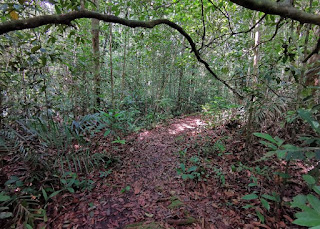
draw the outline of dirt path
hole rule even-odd
[[[62,217],[64,227],[77,226],[84,228],[124,228],[129,225],[133,228],[144,228],[139,226],[133,227],[134,223],[146,224],[156,222],[147,228],[232,228],[229,224],[230,220],[218,203],[220,201],[215,178],[207,182],[183,181],[176,171],[179,165],[179,151],[191,146],[205,125],[197,116],[172,120],[167,126],[159,126],[152,130],[132,135],[127,138],[125,146],[119,146],[120,157],[122,161],[121,167],[114,169],[110,176],[97,182],[97,186],[92,191],[85,194],[79,194],[78,199],[74,200],[72,206],[67,208],[69,212]],[[232,217],[229,211],[228,216]]]

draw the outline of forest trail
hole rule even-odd
[[[215,178],[207,182],[197,182],[193,180],[184,181],[176,171],[180,164],[179,151],[192,147],[197,137],[204,129],[205,123],[197,116],[172,119],[168,125],[162,125],[152,129],[128,136],[125,145],[118,145],[121,159],[121,167],[115,168],[109,177],[96,181],[96,186],[92,191],[85,194],[81,194],[71,207],[66,208],[67,212],[61,216],[60,224],[77,225],[81,228],[146,228],[140,225],[148,224],[150,228],[231,228],[228,223],[230,220],[221,207],[218,208],[219,195],[217,190],[219,185],[215,183]]]

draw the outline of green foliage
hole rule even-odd
[[[114,143],[124,144],[127,142],[125,140],[121,139],[119,138],[121,137],[117,137],[117,139],[111,142]]]
[[[112,172],[112,170],[110,169],[106,171],[100,171],[99,174],[100,179],[101,178],[105,178],[109,176]]]
[[[127,185],[125,188],[121,189],[121,193],[129,192],[131,190],[131,186]]]
[[[280,197],[278,193],[272,192],[272,195],[266,194],[260,194],[256,191],[253,191],[253,192],[242,197],[243,200],[247,201],[251,201],[253,202],[252,204],[248,204],[242,207],[246,209],[253,208],[254,208],[257,215],[261,222],[264,223],[265,219],[265,218],[260,209],[260,206],[267,210],[268,211],[270,211],[271,207],[269,202],[272,201],[270,202],[280,203]],[[251,184],[254,184],[254,186],[258,186],[257,185],[256,183],[251,183],[248,185],[249,187],[252,186]]]
[[[200,151],[203,156],[205,157],[212,156],[217,156],[215,155],[221,156],[226,153],[226,148],[225,141],[223,140],[227,139],[227,137],[223,137],[217,140],[212,144],[211,139],[209,139],[200,147]]]
[[[202,110],[204,114],[205,115],[210,117],[212,121],[212,125],[218,125],[232,118],[232,109],[234,109],[240,107],[234,104],[230,103],[230,101],[225,98],[221,97],[215,96],[213,101],[202,106]]]
[[[317,151],[319,149],[316,147],[301,147],[295,146],[291,144],[287,144],[283,145],[284,141],[278,137],[273,138],[269,135],[264,133],[254,133],[255,137],[256,136],[264,139],[268,141],[260,141],[260,143],[268,147],[271,151],[270,151],[260,160],[264,160],[271,156],[275,155],[280,159],[284,159],[288,161],[293,160],[298,160],[311,159],[315,157],[318,158],[318,154],[313,151]],[[310,138],[308,138],[304,140],[310,140]]]
[[[278,137],[274,137],[274,138],[267,134],[263,133],[254,133],[254,135],[265,140],[259,142],[271,149],[262,159],[265,159],[276,154],[279,159],[283,159],[288,161],[293,160],[301,160],[308,162],[315,159],[319,162],[320,156],[318,147],[300,147],[293,145],[289,144],[283,145],[284,141]],[[293,221],[293,223],[302,226],[306,226],[314,228],[320,227],[320,200],[315,196],[309,193],[307,196],[299,194],[295,197],[291,203],[291,207],[295,207],[299,208],[303,211],[295,214],[297,219]],[[301,145],[307,145],[314,144],[318,146],[320,145],[320,141],[319,137],[320,131],[320,124],[315,118],[314,119],[311,110],[300,109],[296,112],[300,117],[310,125],[317,137],[310,136],[306,136],[300,139],[305,142]],[[320,188],[316,185],[317,181],[311,174],[307,174],[302,176],[303,178],[311,189],[318,194],[320,194]],[[278,175],[286,179],[290,177],[289,174],[283,173],[278,173]],[[291,114],[289,120],[291,122],[298,117]],[[268,196],[264,196],[270,200],[275,198]]]
[[[65,175],[64,173],[60,179],[60,181],[62,185],[63,188],[64,186],[64,190],[66,190],[72,193],[73,193],[77,190],[79,190],[84,191],[85,189],[90,190],[93,188],[94,181],[90,180],[82,179],[80,179],[76,173],[70,172],[66,172]]]
[[[181,176],[183,180],[188,180],[201,179],[200,173],[197,171],[198,167],[196,166],[191,166],[190,168],[186,168],[185,164],[181,163],[178,169],[177,168],[177,173]]]
[[[291,207],[295,207],[301,209],[302,211],[303,212],[296,213],[295,216],[297,219],[293,221],[293,223],[301,226],[305,226],[313,228],[319,228],[320,226],[320,199],[315,196],[311,194],[306,195],[308,196],[302,195],[298,195],[294,197],[292,202],[291,203]]]
[[[224,152],[225,154],[226,148],[226,147],[222,140],[220,139],[218,140],[214,143],[213,150],[218,152],[219,154],[217,155],[221,156]]]
[[[0,193],[0,219],[7,219],[12,221],[14,226],[16,221],[28,228],[34,228],[35,224],[35,221],[40,222],[47,222],[47,217],[45,209],[41,207],[41,203],[39,200],[39,194],[34,186],[26,186],[19,177],[15,176],[11,176],[9,180],[5,184],[5,190]]]
[[[190,167],[186,167],[186,164],[184,163],[180,163],[179,168],[176,169],[178,175],[181,175],[182,179],[186,181],[189,180],[202,181],[202,180],[206,181],[208,176],[207,172],[206,174],[206,170],[201,164],[201,159],[195,155],[188,160],[191,165]],[[180,154],[184,157],[185,157],[185,155],[186,151],[179,151]],[[183,158],[184,162],[186,160]]]
[[[214,172],[216,177],[219,179],[222,186],[225,186],[226,180],[225,181],[225,176],[222,170],[222,169],[215,167],[213,167],[213,172]]]

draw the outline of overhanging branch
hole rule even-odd
[[[305,12],[294,7],[292,5],[286,4],[279,2],[275,2],[268,0],[230,0],[230,1],[249,9],[263,12],[267,14],[279,15],[279,16],[292,19],[298,21],[302,23],[308,23],[316,25],[320,25],[320,15],[317,15]]]
[[[13,31],[34,28],[49,24],[60,24],[71,25],[72,20],[83,18],[94,18],[106,22],[114,23],[124,25],[133,28],[139,27],[144,28],[153,28],[158,25],[164,24],[176,30],[187,39],[198,61],[203,64],[213,77],[224,84],[224,85],[240,98],[244,98],[239,93],[224,80],[217,76],[210,67],[206,61],[202,59],[197,49],[195,44],[189,34],[180,26],[169,20],[165,19],[159,19],[151,21],[144,21],[130,20],[111,15],[107,15],[99,13],[86,10],[81,10],[59,15],[49,15],[39,16],[27,19],[17,20],[7,22],[0,24],[0,35]]]

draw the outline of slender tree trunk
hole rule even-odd
[[[99,109],[101,104],[100,93],[101,82],[100,71],[100,64],[99,41],[99,20],[95,19],[92,19],[92,42],[94,67],[93,72],[94,72],[95,90],[95,99],[96,105]],[[97,10],[99,9],[99,0],[94,0]]]
[[[182,61],[180,68],[179,69],[179,79],[178,84],[177,101],[177,110],[180,111],[181,111],[182,107],[182,85],[184,70],[184,66]],[[181,51],[181,57],[182,59],[185,51],[185,46],[183,46],[183,49]]]
[[[254,37],[255,41],[254,45],[255,45],[254,51],[253,49],[254,55],[253,65],[254,83],[256,84],[258,83],[259,65],[259,50],[258,45],[260,42],[260,37],[259,24],[258,24],[255,30]]]
[[[301,98],[300,97],[301,93],[303,89],[302,82],[303,84],[303,79],[302,77],[305,76],[305,72],[307,67],[307,63],[303,63],[301,78],[300,76],[298,79],[297,89],[296,100],[297,101],[296,108],[299,108],[302,102]],[[307,28],[306,35],[304,43],[304,52],[303,59],[305,59],[308,55],[308,47],[309,41],[310,31],[312,27],[310,24],[308,24],[306,30]],[[313,0],[310,0],[309,3],[309,13],[313,12],[312,11],[312,6]]]
[[[84,95],[82,99],[81,98],[82,102],[82,114],[83,116],[87,114],[88,102],[90,98],[88,96],[89,91],[88,90],[88,83],[89,85],[85,72],[83,72],[82,77],[83,83],[82,81],[83,85],[83,88],[84,86],[83,90],[85,94]]]
[[[115,109],[115,105],[114,90],[114,83],[113,70],[112,53],[112,25],[110,22],[109,27],[109,45],[110,61],[110,75],[111,91],[111,97],[112,109]]]
[[[4,123],[3,118],[4,109],[3,104],[3,94],[4,92],[3,87],[4,86],[0,85],[0,129],[2,129]]]
[[[122,74],[121,81],[121,101],[123,100],[124,96],[125,87],[126,77],[125,78],[126,74],[126,57],[127,41],[127,35],[128,31],[129,30],[125,29],[125,39],[124,43],[123,58]]]
[[[26,120],[28,115],[27,99],[27,95],[26,80],[25,70],[23,70],[22,73],[22,79],[23,95],[23,105],[24,109],[23,107],[25,118]]]
[[[259,66],[259,52],[258,45],[260,41],[260,37],[259,24],[255,27],[254,34],[254,47],[253,52],[254,56],[253,63],[253,83],[252,88],[256,90],[256,85],[258,84]],[[246,145],[250,147],[251,142],[251,138],[254,127],[254,114],[253,116],[254,110],[254,105],[255,99],[253,94],[249,102],[249,112],[246,129]]]
[[[182,105],[182,82],[183,78],[184,70],[183,66],[180,66],[179,73],[178,91],[177,98],[177,111],[181,111]]]

